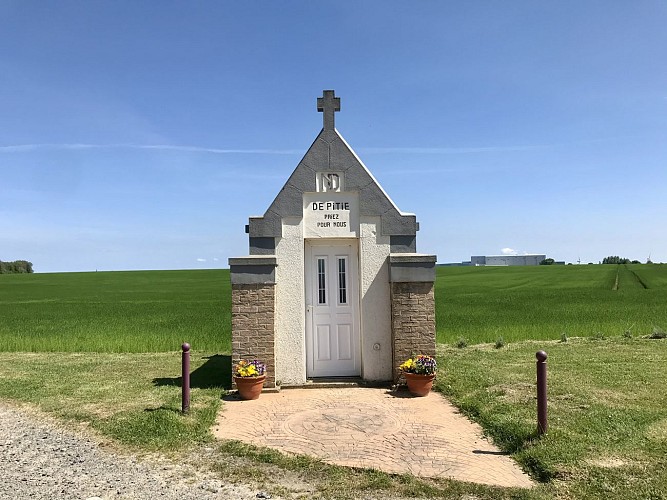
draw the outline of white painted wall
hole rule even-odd
[[[366,380],[392,380],[391,314],[388,257],[390,253],[390,237],[380,235],[380,217],[362,217],[360,223],[359,255],[360,259],[360,301],[361,355],[362,377]],[[305,314],[304,255],[304,244],[302,219],[289,218],[283,219],[282,238],[277,239],[275,254],[277,259],[276,278],[275,346],[276,366],[276,379],[283,385],[301,385],[306,383]],[[381,345],[379,351],[373,348],[375,344]]]
[[[280,381],[282,385],[303,385],[306,381],[305,324],[304,249],[302,218],[284,218],[282,228],[282,238],[277,239],[275,253],[277,262],[276,273],[275,345],[276,367],[276,381]]]
[[[379,381],[392,380],[392,374],[391,311],[388,257],[390,253],[390,237],[380,235],[380,217],[362,217],[360,223],[360,286],[361,308],[362,372],[363,379]],[[375,343],[381,344],[379,350],[372,349]]]

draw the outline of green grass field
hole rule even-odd
[[[205,351],[229,353],[231,320],[229,270],[198,270],[12,275],[0,275],[0,351],[121,352],[163,352],[175,350],[184,340]],[[593,265],[585,266],[488,267],[441,267],[437,269],[436,296],[437,342],[452,344],[462,337],[472,344],[494,342],[500,337],[509,342],[531,339],[560,339],[563,333],[568,336],[618,336],[628,331],[637,336],[667,329],[667,265]]]
[[[356,498],[371,495],[434,498],[638,498],[667,498],[667,426],[664,409],[667,393],[663,374],[667,356],[667,341],[639,338],[667,327],[667,265],[609,266],[598,265],[507,268],[438,268],[436,295],[439,375],[436,387],[476,422],[542,484],[530,491],[494,488],[442,479],[423,481],[413,477],[330,466],[306,457],[293,457],[232,442],[218,444],[211,467],[226,481],[257,481],[275,494],[289,495],[290,489],[275,482],[288,473],[307,478],[322,498]],[[209,430],[230,380],[230,290],[229,271],[191,271],[0,275],[0,399],[33,406],[63,419],[85,424],[119,444],[141,450],[175,453],[185,448],[213,442]],[[535,437],[535,350],[548,351],[550,432],[540,440]],[[185,418],[179,414],[179,346],[185,340],[193,343],[193,412]],[[475,346],[459,350],[451,345],[462,336]],[[489,344],[502,336],[508,344],[500,350]],[[558,342],[564,332],[570,340]]]
[[[438,342],[452,344],[462,337],[472,344],[494,342],[500,337],[509,342],[531,339],[560,339],[563,333],[567,336],[619,336],[628,331],[635,336],[651,334],[655,330],[667,331],[667,265],[587,265],[583,266],[488,267],[441,267],[437,269],[436,294],[436,317]]]
[[[176,350],[185,340],[202,350],[217,352],[230,352],[231,302],[229,270],[159,271],[0,275],[0,351],[121,352],[152,352]]]

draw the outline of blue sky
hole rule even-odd
[[[608,255],[667,262],[667,5],[664,1],[362,2],[168,2],[0,1],[0,260],[30,259],[37,272],[227,267],[227,257],[247,254],[246,218],[264,212],[321,129],[323,116],[315,108],[323,89],[334,89],[342,101],[335,125],[403,212],[415,212],[421,225],[417,250],[438,255],[439,262],[468,260],[470,256],[508,252],[545,253],[558,260],[596,262]]]

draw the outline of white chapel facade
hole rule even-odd
[[[323,128],[284,186],[262,216],[250,218],[246,230],[249,235],[249,256],[229,258],[232,286],[232,363],[244,358],[256,358],[268,363],[265,387],[305,385],[319,379],[342,377],[378,382],[396,380],[398,365],[413,353],[435,354],[435,309],[434,305],[435,255],[416,254],[417,221],[414,215],[399,210],[334,126],[335,113],[340,110],[340,99],[328,89],[317,101],[317,110],[323,113]]]

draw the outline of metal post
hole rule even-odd
[[[536,354],[537,361],[536,365],[537,371],[537,417],[538,423],[537,430],[539,435],[545,434],[548,430],[547,407],[547,353],[544,351],[538,351]]]
[[[183,343],[182,347],[182,413],[184,414],[188,413],[190,405],[190,345],[187,343]]]

